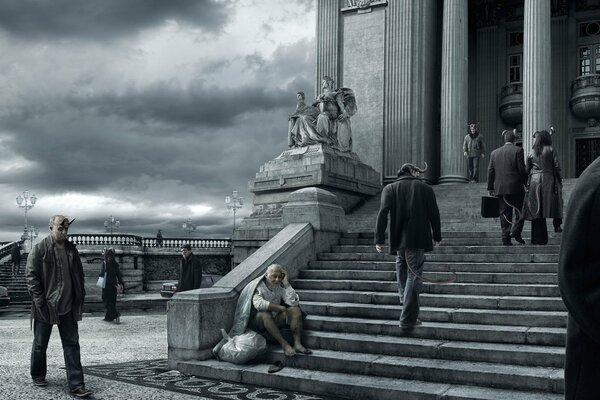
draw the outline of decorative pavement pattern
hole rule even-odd
[[[332,400],[334,399],[314,395],[302,394],[295,392],[286,392],[268,388],[251,386],[184,375],[177,371],[168,369],[168,363],[166,359],[137,361],[123,363],[84,367],[84,373],[108,379],[148,387],[154,388],[196,396],[200,396],[210,399],[221,400]]]

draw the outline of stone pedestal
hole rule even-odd
[[[291,193],[304,188],[316,188],[327,191],[336,196],[340,209],[346,213],[367,198],[381,192],[380,174],[371,167],[363,163],[355,153],[339,151],[328,146],[318,144],[309,146],[287,150],[277,157],[261,166],[255,178],[249,182],[249,190],[254,193],[254,209],[252,215],[244,219],[233,235],[233,265],[237,265],[270,239],[289,223],[282,216],[283,207],[287,204]]]
[[[339,151],[328,146],[319,144],[287,150],[277,157],[261,166],[255,178],[249,182],[249,189],[254,195],[254,215],[272,215],[274,210],[281,208],[287,201],[290,193],[299,189],[312,186],[324,189],[336,195],[341,205],[347,213],[364,199],[374,195],[381,191],[380,174],[371,167],[363,163],[355,153]]]

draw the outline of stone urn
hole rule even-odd
[[[571,87],[571,94],[570,105],[573,115],[578,118],[587,120],[588,126],[595,126],[600,118],[600,74],[590,74],[579,77],[572,82]]]
[[[499,112],[502,119],[507,125],[514,126],[521,125],[523,116],[523,88],[522,83],[513,83],[503,87],[501,91],[500,98]]]

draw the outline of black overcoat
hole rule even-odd
[[[600,244],[600,158],[597,158],[581,175],[571,195],[567,209],[560,250],[558,274],[560,293],[569,312],[567,335],[565,370],[565,400],[600,400],[600,385],[598,381],[600,377]]]
[[[496,195],[524,195],[524,186],[526,182],[527,176],[525,169],[524,150],[520,147],[516,146],[511,143],[507,143],[491,152],[488,168],[488,185],[487,190],[494,191]]]
[[[193,253],[186,258],[181,258],[180,272],[178,284],[177,291],[182,291],[191,290],[195,289],[200,288],[202,281],[202,266],[199,258],[194,257]]]
[[[528,156],[526,166],[526,171],[528,175],[527,189],[524,202],[523,211],[523,215],[525,219],[530,220],[541,218],[562,218],[562,209],[563,205],[562,196],[562,181],[560,165],[557,152],[550,146],[544,146],[540,155],[533,153]]]
[[[439,210],[437,204],[435,194],[432,188],[417,178],[410,176],[402,176],[396,181],[388,185],[383,189],[381,197],[381,204],[376,223],[376,244],[384,244],[388,218],[390,213],[390,253],[394,254],[401,248],[423,249],[428,252],[433,250],[433,240],[441,242],[441,226]]]

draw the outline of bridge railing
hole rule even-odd
[[[68,239],[77,245],[100,246],[124,246],[154,248],[179,248],[183,245],[189,243],[192,248],[209,249],[231,249],[231,239],[217,239],[195,238],[168,238],[158,239],[154,237],[143,237],[135,235],[125,234],[71,234]]]
[[[0,260],[10,255],[12,251],[12,250],[16,245],[17,242],[16,241],[14,242],[9,242],[6,244],[4,244],[0,245]]]

